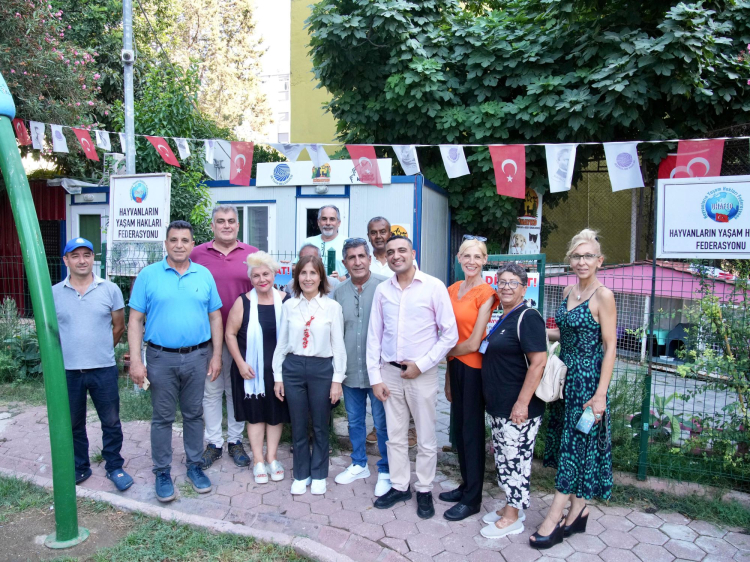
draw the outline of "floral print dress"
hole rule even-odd
[[[598,387],[603,357],[603,344],[601,328],[594,318],[589,307],[590,298],[568,311],[566,297],[556,312],[555,320],[560,330],[561,349],[560,358],[568,368],[564,389],[564,398],[548,405],[549,417],[543,465],[556,468],[555,488],[563,494],[574,494],[580,498],[590,499],[596,497],[606,500],[610,498],[613,484],[611,442],[611,429],[608,397],[606,413],[600,423],[594,425],[587,436],[575,429],[583,410],[583,405],[592,398]]]

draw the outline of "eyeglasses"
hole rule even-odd
[[[497,285],[498,288],[501,289],[508,287],[514,290],[523,284],[521,282],[514,280],[508,281],[502,280],[498,280]]]
[[[344,243],[347,244],[354,242],[367,244],[367,240],[366,239],[357,237],[359,238],[349,238],[344,240]]]
[[[570,254],[570,262],[576,261],[577,262],[583,260],[586,262],[591,262],[600,257],[600,254],[594,254],[588,253],[583,255],[579,254]]]
[[[464,234],[466,235],[463,235],[463,240],[475,240],[481,242],[486,242],[487,238],[486,237],[478,236],[468,234]]]

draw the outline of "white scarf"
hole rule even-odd
[[[256,290],[252,289],[249,296],[250,306],[250,314],[246,336],[246,353],[245,360],[255,373],[255,377],[244,381],[245,398],[256,396],[265,396],[263,338],[263,333],[259,323],[258,308],[258,296]],[[280,328],[280,321],[282,305],[282,299],[277,290],[273,289],[277,339]]]

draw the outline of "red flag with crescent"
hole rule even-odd
[[[172,150],[165,139],[161,137],[149,136],[145,136],[154,147],[166,163],[180,168],[180,165]]]
[[[347,150],[351,158],[359,179],[363,183],[369,184],[381,188],[383,187],[375,151],[373,145],[346,145]]]
[[[89,132],[83,129],[73,128],[72,129],[75,135],[78,139],[85,154],[88,159],[96,161],[99,161],[99,158],[97,154],[96,149],[93,143]]]
[[[12,122],[17,138],[20,144],[24,146],[31,145],[32,141],[25,124],[23,120],[19,118],[14,118]]]
[[[254,142],[246,142],[236,141],[230,143],[231,147],[230,178],[229,182],[233,185],[249,186],[251,181],[251,174],[254,146]]]
[[[724,143],[724,139],[712,139],[708,140],[685,140],[678,143],[676,162],[672,177],[689,177],[717,177],[721,175]]]
[[[526,193],[525,145],[490,145],[489,149],[493,164],[495,173],[497,194],[516,198],[525,199]]]

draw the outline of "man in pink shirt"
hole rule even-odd
[[[211,229],[214,234],[214,240],[195,247],[190,256],[191,260],[209,269],[215,281],[222,304],[221,315],[225,329],[230,310],[238,297],[252,289],[245,262],[249,254],[257,252],[258,248],[245,244],[237,239],[240,227],[236,206],[219,204],[213,209]],[[230,375],[232,359],[225,343],[222,354],[222,367],[220,373],[206,379],[203,401],[206,447],[202,457],[204,471],[222,456],[224,439],[222,433],[222,403],[224,393],[227,399],[228,452],[238,467],[248,466],[250,460],[242,444],[242,434],[245,424],[235,420],[231,381]]]
[[[411,499],[410,483],[410,464],[408,454],[408,431],[410,412],[414,419],[417,431],[416,484],[418,516],[426,520],[434,515],[432,492],[437,460],[436,419],[436,397],[438,389],[437,365],[458,341],[458,333],[452,305],[445,285],[439,280],[419,270],[414,263],[415,253],[411,240],[403,236],[391,236],[386,245],[386,258],[395,275],[377,287],[373,300],[367,340],[367,365],[369,377],[375,396],[384,403],[389,440],[387,444],[392,489],[373,503],[376,508],[387,509],[399,502]]]

